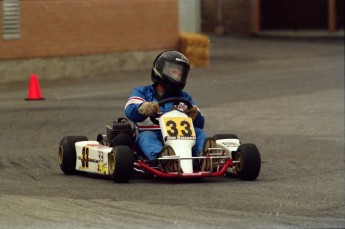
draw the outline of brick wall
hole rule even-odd
[[[217,15],[217,1],[213,0],[202,0],[201,5],[201,13],[202,21],[201,25],[203,33],[204,32],[209,32],[211,33],[215,31],[215,27],[218,26]]]
[[[74,1],[66,0],[44,1],[29,0],[25,1],[21,1],[21,38],[18,40],[2,40],[2,21],[0,24],[0,59],[11,59],[40,57],[63,56],[90,54],[96,54],[133,51],[156,50],[176,48],[178,43],[178,2],[175,0],[101,0]],[[2,19],[2,4],[0,1],[0,22]]]
[[[259,8],[260,19],[258,19],[258,24],[264,30],[269,29],[318,29],[327,28],[329,19],[328,8],[328,4],[330,0],[315,0],[311,1],[293,0],[261,0],[257,1],[249,0],[202,0],[202,31],[211,33],[216,32],[216,33],[249,34],[252,32],[252,25],[257,26],[252,20],[253,12],[252,11],[255,2],[259,2],[261,6]],[[337,29],[344,28],[344,0],[335,0],[336,7],[335,20]],[[220,21],[219,14],[221,18]]]
[[[223,16],[224,18],[223,23],[225,30],[225,32],[231,32],[245,34],[250,34],[251,32],[251,1],[249,0],[233,0],[229,1],[224,1],[223,11]]]
[[[224,33],[234,33],[249,34],[251,31],[251,1],[249,0],[202,0],[202,30],[205,32],[216,32],[216,29],[219,25],[223,27]],[[221,22],[218,21],[217,12],[220,8]],[[216,5],[220,3],[220,7]]]

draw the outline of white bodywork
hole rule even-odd
[[[169,112],[162,115],[159,121],[162,133],[162,135],[166,145],[170,145],[174,149],[176,156],[170,157],[172,159],[177,157],[181,160],[180,165],[184,173],[193,173],[193,164],[192,159],[185,159],[192,157],[192,148],[196,142],[196,138],[193,124],[191,119],[185,114],[177,110],[173,110]],[[169,136],[168,131],[172,129],[167,124],[169,120],[176,122],[176,128],[178,131],[178,135],[175,137]],[[186,129],[191,132],[191,136],[183,136],[183,133]],[[189,126],[182,124],[182,126],[180,122],[187,122]],[[169,158],[168,156],[164,158]]]
[[[226,154],[230,154],[231,157],[231,152],[236,151],[237,151],[237,149],[240,145],[240,140],[238,139],[218,139],[220,140],[216,140],[217,146],[224,149]]]
[[[112,150],[114,148],[108,146],[100,145],[98,141],[81,141],[75,143],[76,151],[76,170],[81,171],[97,174],[105,175],[109,175],[108,159],[108,155]]]

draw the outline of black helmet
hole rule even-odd
[[[186,84],[187,77],[189,72],[190,66],[188,59],[181,53],[176,51],[165,51],[157,56],[154,61],[151,76],[152,81],[157,84],[160,84],[165,87],[168,92],[173,93],[182,91]]]

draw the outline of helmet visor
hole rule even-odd
[[[174,63],[170,62],[166,62],[163,69],[163,73],[169,77],[170,78],[178,82],[184,82],[186,77],[185,70],[184,66]]]

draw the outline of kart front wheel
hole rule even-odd
[[[235,167],[239,178],[243,180],[255,180],[258,176],[260,172],[261,166],[261,159],[260,154],[257,148],[254,144],[241,144],[238,148],[234,155],[234,160],[238,162]]]
[[[86,136],[65,136],[61,141],[59,146],[58,155],[58,161],[60,168],[64,173],[68,175],[72,175],[76,173],[75,167],[76,165],[76,152],[75,143],[81,141],[86,141],[88,140]]]
[[[117,183],[125,183],[129,181],[133,173],[134,167],[134,156],[132,150],[127,146],[115,146],[112,151],[108,154],[108,159],[109,173],[113,181]]]

